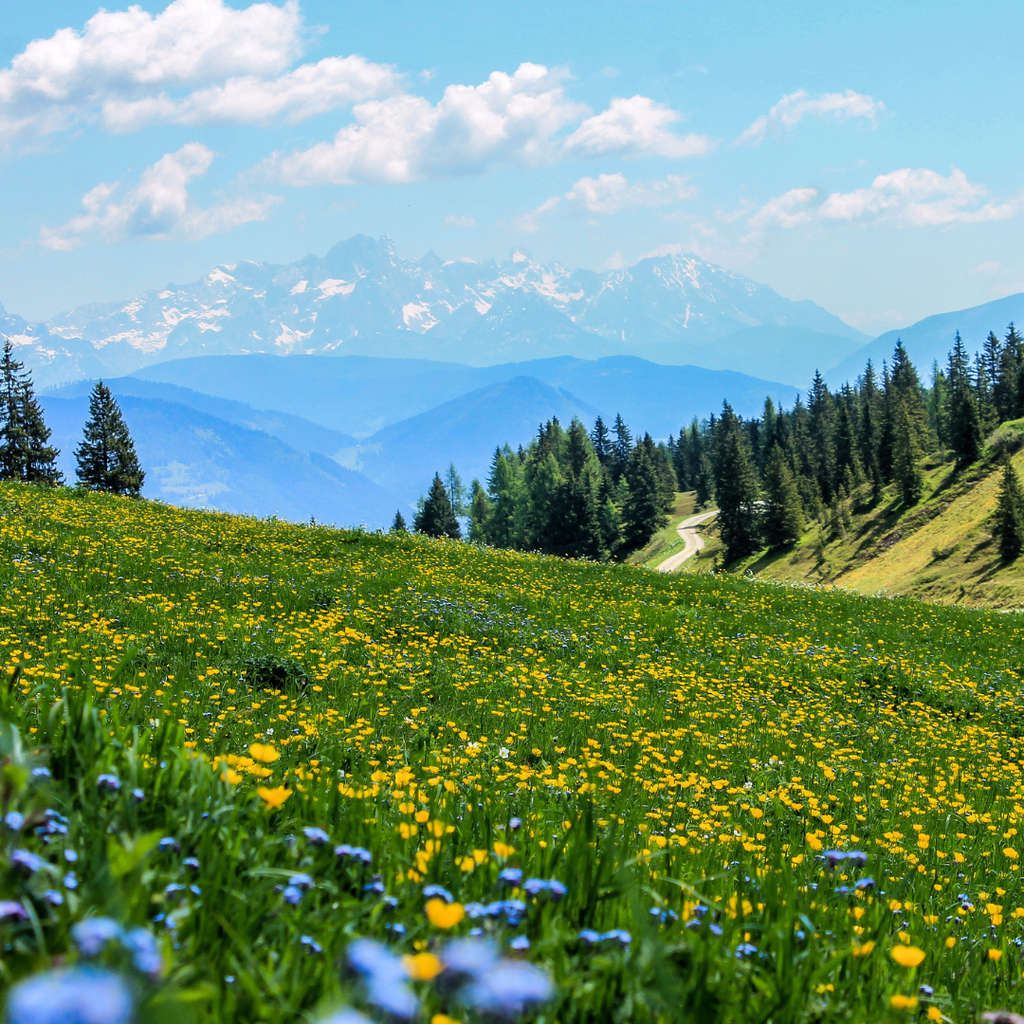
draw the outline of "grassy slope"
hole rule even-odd
[[[525,956],[557,982],[547,1024],[678,1020],[786,1024],[909,1021],[890,999],[934,987],[922,1004],[961,1024],[994,1007],[1024,1008],[1019,957],[1024,901],[1019,864],[1024,813],[1023,636],[1005,616],[706,574],[675,576],[434,542],[216,515],[106,497],[0,485],[0,652],[11,682],[0,688],[0,718],[40,747],[28,752],[0,725],[5,811],[59,807],[67,834],[11,824],[0,839],[0,896],[30,903],[39,925],[0,917],[0,941],[8,943],[0,985],[68,954],[72,925],[98,912],[153,931],[164,952],[166,975],[145,985],[187,987],[201,1024],[304,1024],[337,999],[354,1000],[379,1020],[366,991],[338,969],[354,936],[372,936],[400,954],[426,949],[446,957],[445,939],[482,926],[506,952],[512,936],[530,939]],[[522,911],[495,910],[445,929],[424,917],[424,883],[444,885],[460,905],[523,896]],[[426,978],[415,985],[424,1010],[476,1024],[485,1020]],[[568,885],[562,899],[530,898],[497,876],[506,866]],[[311,685],[255,689],[252,670],[291,663]],[[925,955],[915,976],[893,961],[889,950],[907,942]],[[827,848],[867,852],[830,873],[822,855]],[[581,929],[626,929],[634,938],[589,944]],[[367,847],[373,867],[333,853],[338,841]],[[28,875],[10,859],[17,845],[46,861]],[[69,848],[76,850],[77,889],[62,882]],[[298,872],[306,877],[292,905],[281,889]],[[48,759],[53,783],[20,769]],[[330,834],[327,846],[303,836],[312,825]],[[41,893],[45,885],[64,894],[56,906]]]
[[[684,544],[677,531],[680,522],[697,511],[695,491],[677,493],[674,509],[667,525],[658,532],[644,548],[633,553],[627,560],[628,564],[641,565],[654,570],[667,558],[683,550]],[[700,565],[700,559],[710,559],[721,547],[716,534],[707,536],[707,546],[686,564],[683,571],[689,571]],[[705,569],[710,563],[704,562]],[[708,530],[706,525],[701,531]]]
[[[999,489],[999,462],[987,459],[957,474],[951,465],[936,458],[925,461],[925,495],[919,506],[906,510],[890,486],[877,506],[855,510],[847,535],[828,542],[819,556],[817,548],[818,527],[808,530],[798,545],[786,553],[763,553],[735,564],[732,568],[788,582],[828,583],[869,595],[911,596],[939,603],[961,603],[980,607],[1011,608],[1024,606],[1024,559],[1011,564],[1002,563],[992,539],[990,522]],[[1012,457],[1018,473],[1024,473],[1024,451]],[[862,492],[857,499],[866,502],[867,494]]]

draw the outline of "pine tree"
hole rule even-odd
[[[461,539],[461,531],[447,491],[439,473],[435,475],[430,490],[414,520],[414,527],[417,532],[433,537],[448,537],[455,540]]]
[[[760,543],[758,517],[758,491],[757,482],[743,436],[734,421],[729,426],[722,445],[722,452],[716,476],[716,492],[719,509],[718,521],[721,538],[726,548],[726,557],[730,562],[756,551]]]
[[[391,528],[391,533],[404,533],[408,532],[407,524],[402,514],[401,510],[397,510]]]
[[[1002,478],[996,506],[993,535],[999,546],[1001,557],[1008,562],[1016,559],[1024,549],[1024,491],[1008,454],[1004,454]]]
[[[923,494],[923,477],[918,463],[922,453],[917,440],[917,436],[907,409],[900,403],[896,412],[895,421],[893,461],[893,477],[898,487],[904,503],[907,507],[917,504]]]
[[[30,373],[24,371],[23,364],[13,357],[13,344],[6,339],[0,368],[0,478],[36,484],[60,485],[63,478],[55,463],[60,451],[48,444],[51,433],[45,424],[41,408],[35,396]]]
[[[765,504],[763,528],[765,542],[774,549],[797,542],[804,527],[802,507],[796,482],[781,447],[774,444],[766,462],[764,487],[765,491]]]
[[[982,438],[977,403],[970,379],[970,364],[958,330],[949,356],[947,379],[948,402],[947,429],[949,444],[955,455],[958,466],[963,467],[976,461],[981,454]]]
[[[445,478],[446,489],[454,512],[456,516],[462,516],[467,514],[466,493],[461,477],[454,463],[450,463]]]
[[[495,450],[488,482],[488,494],[491,501],[491,511],[486,524],[486,540],[495,547],[521,549],[525,546],[526,492],[522,460],[507,446]]]
[[[1018,418],[1021,414],[1021,379],[1024,374],[1024,341],[1011,321],[999,352],[999,364],[993,387],[993,395],[999,421],[1002,422]]]
[[[83,487],[134,497],[139,496],[145,475],[139,464],[132,439],[117,402],[102,381],[98,381],[90,395],[89,418],[85,425],[83,439],[75,451],[78,481]]]

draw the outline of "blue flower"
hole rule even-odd
[[[514,950],[519,951],[529,950],[531,943],[527,936],[521,935],[516,937],[509,943],[509,947]]]
[[[350,846],[349,844],[342,844],[334,848],[335,855],[342,859],[349,857],[359,860],[366,864],[372,863],[372,854],[367,850],[363,848]]]
[[[423,888],[422,894],[426,899],[435,898],[441,898],[444,902],[449,903],[454,902],[454,898],[450,892],[442,886],[435,884],[430,884]]]
[[[742,958],[749,957],[757,954],[757,947],[749,943],[741,943],[736,950],[736,958]]]
[[[175,837],[164,837],[159,840],[158,846],[161,851],[176,851],[180,850],[180,845]]]
[[[408,975],[400,959],[379,943],[366,939],[359,939],[349,945],[348,952],[349,963],[363,978],[366,985],[368,1001],[392,1016],[404,1019],[411,1019],[419,1012],[419,1001],[408,986]]]
[[[623,948],[631,944],[631,934],[624,930],[620,929],[616,929],[607,932],[602,935],[602,940],[607,941],[613,941],[618,942]]]
[[[105,971],[86,968],[77,968],[37,974],[22,981],[11,991],[7,1006],[7,1019],[10,1024],[128,1024],[132,1016],[132,998],[124,981],[116,975]]]
[[[9,811],[4,817],[4,822],[6,826],[14,831],[19,831],[22,827],[24,823],[24,817],[20,812],[14,811]]]
[[[96,782],[99,789],[106,792],[115,792],[119,791],[121,787],[121,783],[119,779],[115,774],[105,773],[98,776]]]
[[[151,933],[143,928],[134,928],[124,938],[124,945],[132,953],[134,966],[141,972],[154,977],[159,976],[162,971],[163,961],[155,939]]]
[[[461,999],[467,1006],[481,1013],[500,1018],[511,1019],[520,1015],[528,1007],[547,1001],[553,993],[553,986],[547,975],[538,968],[524,961],[501,960],[477,976],[462,992]]]
[[[506,868],[499,873],[498,877],[500,881],[511,886],[516,887],[522,883],[523,875],[523,871],[518,868]]]
[[[579,932],[578,938],[583,941],[589,944],[598,944],[602,939],[602,934],[592,929],[584,929]]]
[[[200,861],[195,857],[187,857],[182,862],[183,867],[187,867],[197,871],[200,869]]]
[[[300,937],[300,943],[308,948],[311,953],[318,954],[323,952],[322,946],[314,939],[310,936],[304,935]]]
[[[12,853],[10,859],[13,866],[22,870],[28,874],[33,874],[41,869],[47,863],[44,859],[29,851],[22,849],[18,849]]]
[[[373,1024],[368,1018],[353,1009],[345,1008],[335,1012],[324,1018],[319,1019],[315,1024]]]
[[[317,827],[307,827],[303,829],[303,833],[307,840],[314,846],[319,847],[330,844],[330,837],[328,833],[322,829]]]
[[[300,902],[303,894],[301,889],[293,885],[288,885],[283,891],[283,896],[286,902],[294,906]]]
[[[133,799],[138,802],[142,802],[145,798],[145,792],[140,788],[134,788],[131,792]]]
[[[51,773],[48,767],[42,766],[37,766],[31,770],[31,776],[38,778],[51,778]]]
[[[75,890],[78,884],[77,878],[74,872],[69,872],[64,876],[63,883],[65,888]]]
[[[313,879],[308,874],[302,873],[292,873],[290,880],[291,884],[304,890],[313,886]]]
[[[0,903],[0,923],[11,922],[20,922],[28,919],[28,915],[23,905],[19,901],[3,900]]]
[[[64,896],[58,891],[51,889],[46,889],[43,895],[45,900],[53,906],[59,906],[63,904],[64,900]]]
[[[72,936],[82,956],[93,957],[101,953],[108,942],[123,940],[123,930],[117,922],[109,918],[98,917],[96,918],[87,918],[75,925],[72,931]]]

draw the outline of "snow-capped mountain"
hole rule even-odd
[[[217,267],[196,283],[148,292],[126,304],[87,305],[34,325],[0,311],[0,332],[10,336],[41,386],[87,377],[128,373],[157,362],[193,356],[254,353],[363,354],[440,359],[478,365],[562,355],[591,358],[628,352],[668,363],[703,362],[711,343],[756,327],[788,328],[830,336],[832,344],[852,349],[867,339],[815,303],[788,301],[770,288],[691,256],[668,255],[648,258],[627,269],[601,273],[536,262],[526,252],[516,251],[504,262],[443,261],[432,252],[417,260],[399,260],[390,239],[356,236],[331,248],[325,257],[309,256],[285,267],[248,262]],[[737,365],[728,367],[776,379],[759,367]]]

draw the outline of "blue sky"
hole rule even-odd
[[[433,249],[445,259],[502,257],[517,246],[542,259],[601,270],[670,249],[694,253],[774,287],[789,298],[810,298],[870,334],[1024,289],[1024,164],[1020,161],[1024,92],[1017,48],[1024,24],[1022,4],[911,3],[482,2],[264,3],[181,0],[99,7],[77,0],[0,1],[0,301],[11,311],[37,319],[84,302],[116,300],[200,276],[215,264],[246,259],[286,263],[359,232],[391,235],[404,258]]]

